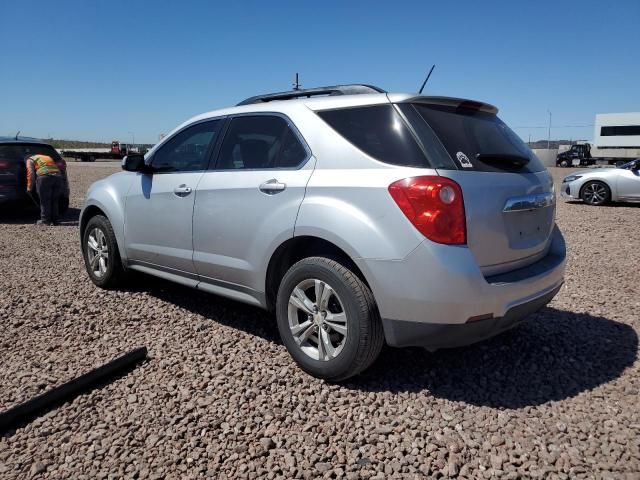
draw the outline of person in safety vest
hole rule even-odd
[[[63,162],[57,163],[51,156],[40,154],[35,154],[26,158],[27,188],[27,192],[31,195],[36,188],[40,201],[40,207],[41,217],[36,224],[41,225],[57,225],[59,218],[59,208],[60,202],[65,190],[65,172],[66,166]]]

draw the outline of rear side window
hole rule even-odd
[[[391,104],[321,111],[317,114],[343,137],[359,149],[370,156],[382,162],[396,165],[426,168],[430,167],[427,160],[410,131],[399,114]]]
[[[232,119],[221,148],[216,168],[224,170],[245,169],[272,169],[295,168],[301,165],[308,157],[307,152],[284,118],[271,115],[258,115],[254,116],[243,116]]]
[[[462,170],[470,170],[490,172],[510,172],[527,173],[543,171],[544,167],[540,161],[520,138],[500,119],[495,114],[478,110],[438,105],[414,104],[414,108],[435,133],[451,157]],[[516,165],[520,158],[529,162],[522,166]]]

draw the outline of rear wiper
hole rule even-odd
[[[502,164],[506,163],[516,167],[522,167],[528,164],[530,160],[529,158],[524,156],[518,155],[509,154],[493,153],[480,153],[476,155],[477,159],[485,163]]]

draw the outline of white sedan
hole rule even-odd
[[[602,168],[579,171],[564,178],[562,182],[561,191],[562,197],[568,200],[582,199],[586,203],[592,205],[603,205],[610,202],[640,202],[640,158],[632,161],[615,168]]]

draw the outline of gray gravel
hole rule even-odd
[[[131,373],[0,437],[0,478],[193,478],[207,476],[222,478],[492,478],[640,478],[640,370],[636,361],[640,323],[639,267],[640,209],[632,206],[588,207],[578,203],[560,203],[557,220],[567,238],[570,257],[566,283],[556,300],[520,328],[474,347],[431,353],[418,349],[386,349],[375,366],[347,385],[329,385],[305,375],[293,363],[278,338],[274,320],[260,310],[140,275],[128,290],[105,292],[94,287],[86,276],[79,251],[77,216],[83,194],[91,182],[118,169],[116,164],[69,164],[73,192],[72,207],[62,227],[38,228],[28,215],[0,213],[0,409],[10,407],[139,345],[148,345],[151,360]],[[556,180],[571,170],[556,170]]]

